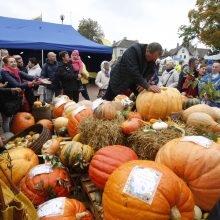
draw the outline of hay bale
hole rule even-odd
[[[183,134],[180,130],[172,126],[167,129],[156,130],[143,128],[145,129],[140,129],[132,134],[128,139],[127,141],[129,146],[136,152],[140,159],[147,160],[154,160],[159,149],[165,144],[169,141],[175,138],[178,138],[183,136]]]
[[[79,128],[81,136],[80,135],[80,140],[83,144],[87,144],[93,147],[95,151],[96,151],[103,147],[113,145],[124,145],[126,141],[126,139],[124,135],[121,130],[120,125],[123,119],[122,118],[118,118],[113,120],[104,120],[96,119],[92,117],[89,117],[84,120],[80,123]]]

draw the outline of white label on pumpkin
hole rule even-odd
[[[187,136],[183,137],[180,141],[187,142],[192,142],[201,146],[205,148],[209,148],[209,146],[213,144],[213,141],[205,137],[201,136]]]
[[[67,102],[67,100],[62,100],[64,99],[60,100],[55,104],[55,108],[57,108],[61,106],[63,104]]]
[[[65,110],[69,107],[75,105],[77,103],[73,101],[74,102],[70,102],[66,104],[65,103],[64,110]]]
[[[41,164],[39,165],[38,165],[31,169],[29,173],[29,177],[32,178],[37,175],[42,174],[49,173],[53,172],[51,164]]]
[[[93,102],[91,107],[92,111],[93,111],[104,102],[104,100],[100,98],[98,99],[97,99],[94,101]]]
[[[64,214],[65,202],[66,197],[61,197],[53,199],[52,199],[38,206],[38,208],[37,213],[39,218],[47,217],[52,216],[59,216]]]
[[[132,170],[130,174],[123,190],[123,192],[127,194],[137,198],[149,204],[153,203],[154,196],[156,192],[162,175],[163,174],[158,171],[150,168],[147,168],[139,166],[135,166]]]
[[[74,116],[78,114],[80,112],[86,109],[87,108],[83,105],[78,107],[72,112],[72,116],[73,114]]]

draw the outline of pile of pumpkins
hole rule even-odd
[[[52,220],[51,214],[56,218],[63,219],[68,216],[73,216],[73,219],[89,220],[94,218],[81,202],[69,198],[71,185],[70,173],[76,173],[88,172],[90,179],[103,193],[102,201],[105,220],[126,220],[132,217],[137,220],[147,219],[151,220],[178,219],[202,219],[202,214],[200,208],[206,211],[210,211],[218,200],[220,196],[220,145],[200,136],[186,136],[169,142],[160,149],[154,161],[139,160],[135,152],[128,147],[119,145],[107,146],[95,152],[92,147],[73,140],[61,147],[62,137],[54,138],[46,142],[42,147],[42,155],[57,155],[60,162],[54,164],[47,162],[40,164],[37,156],[31,149],[19,147],[2,153],[0,163],[12,178],[13,182],[20,185],[21,189],[25,194],[38,208],[38,217],[43,220]],[[181,112],[181,117],[190,125],[197,126],[197,121],[201,121],[201,115],[192,120],[192,114],[203,113],[203,117],[209,117],[210,125],[207,129],[214,131],[218,128],[219,113],[217,109],[204,105],[195,105],[182,112],[182,97],[176,89],[162,89],[161,94],[156,94],[144,91],[137,98],[136,102],[137,112],[126,114],[127,122],[135,122],[137,128],[146,125],[153,119],[166,119],[173,112]],[[122,96],[118,100],[111,102],[99,100],[95,102],[83,101],[75,103],[64,96],[60,96],[53,101],[54,129],[56,133],[62,132],[65,136],[67,132],[73,139],[78,133],[78,126],[83,118],[91,116],[106,120],[110,120],[118,116],[125,108],[121,101],[127,97]],[[130,127],[123,126],[125,134],[129,134],[136,130],[131,123]],[[30,115],[23,116],[18,119],[34,122]],[[159,121],[153,121],[152,126],[157,129],[161,126],[165,129],[165,124],[154,124]],[[0,178],[7,182],[4,176],[0,174]],[[25,129],[26,121],[23,125],[19,129]],[[56,210],[47,207],[60,207]]]

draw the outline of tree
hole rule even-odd
[[[191,24],[187,26],[185,25],[180,26],[179,31],[179,36],[183,38],[183,42],[187,45],[194,39],[198,39],[205,44],[213,49],[219,50],[220,48],[220,0],[197,0],[195,7],[195,9],[189,11],[188,16],[190,23]]]
[[[80,20],[78,28],[78,32],[82,35],[89,39],[98,43],[99,43],[102,41],[100,40],[104,38],[104,32],[103,32],[101,27],[98,23],[98,22],[91,19],[90,18],[86,19],[82,18],[84,19]]]

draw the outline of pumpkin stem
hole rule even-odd
[[[89,213],[87,212],[83,212],[81,213],[77,213],[76,216],[76,220],[82,220],[82,218],[89,216]]]
[[[179,209],[175,206],[171,208],[170,217],[171,220],[181,220],[182,219],[181,216]]]

